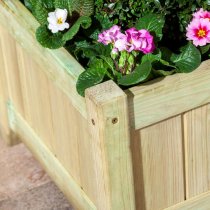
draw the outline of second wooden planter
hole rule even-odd
[[[189,74],[178,74],[161,79],[123,91],[113,82],[109,81],[86,90],[86,98],[80,97],[76,91],[75,86],[78,76],[83,70],[79,63],[64,49],[54,50],[43,49],[37,42],[34,36],[38,24],[34,18],[18,0],[1,0],[0,5],[0,123],[1,133],[10,145],[18,138],[24,142],[34,154],[55,182],[66,195],[77,210],[162,210],[168,208],[168,210],[205,210],[210,209],[210,108],[210,61],[203,62],[197,70]]]

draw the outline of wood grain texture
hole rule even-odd
[[[50,105],[52,112],[52,123],[54,135],[54,141],[52,142],[55,154],[57,158],[71,175],[74,179],[77,182],[90,198],[94,203],[97,199],[97,194],[95,190],[96,186],[93,160],[94,152],[91,148],[91,139],[89,134],[87,120],[83,118],[79,112],[72,106],[71,102],[66,95],[55,86],[51,83],[49,83],[48,87],[50,94]]]
[[[35,62],[33,60],[30,55],[25,52],[19,44],[17,44],[18,63],[20,71],[20,79],[22,94],[24,110],[24,114],[23,116],[26,120],[42,139],[44,143],[45,143],[53,153],[55,150],[53,142],[54,142],[54,136],[52,122],[52,118],[50,106],[50,98],[49,94],[48,85],[49,80],[41,69],[41,67]],[[16,108],[15,104],[14,105]]]
[[[208,193],[204,193],[191,199],[189,199],[174,206],[169,207],[169,208],[163,210],[210,210],[210,192],[206,192]]]
[[[96,205],[99,210],[134,210],[135,208],[133,183],[132,168],[130,145],[130,136],[127,103],[127,98],[123,91],[112,81],[109,81],[91,88],[86,91],[86,98],[87,108],[89,115],[89,126],[92,139],[92,143],[94,154],[94,161],[96,177],[97,187],[98,201]]]
[[[23,103],[20,81],[19,76],[18,60],[17,56],[16,47],[16,42],[11,36],[4,28],[0,26],[1,28],[1,35],[0,33],[1,39],[1,46],[3,53],[3,57],[5,65],[5,71],[4,71],[6,75],[8,83],[9,83],[8,87],[9,95],[9,99],[12,100],[15,105],[20,113],[24,116]]]
[[[184,200],[185,193],[184,192],[184,175],[183,158],[182,131],[181,116],[177,116],[177,117],[164,121],[133,133],[132,142],[132,149],[134,169],[134,181],[136,196],[137,210],[159,210],[171,206]]]
[[[23,113],[22,107],[22,103],[20,89],[19,79],[18,74],[17,59],[15,47],[15,41],[9,34],[1,25],[0,28],[0,131],[3,139],[6,141],[7,145],[11,146],[16,144],[19,143],[18,137],[13,133],[9,127],[8,110],[7,103],[8,105],[9,100],[14,99],[17,106],[21,113]]]
[[[210,100],[210,73],[209,68],[210,64],[210,60],[206,60],[208,61],[203,62],[199,68],[193,72],[188,74],[177,74],[163,78],[141,85],[132,88],[126,91],[129,97],[129,114],[131,118],[131,126],[136,129],[142,128],[148,126],[152,124],[166,119],[180,114],[184,112],[198,107],[207,104]]]
[[[9,144],[10,144],[9,133],[10,133],[8,117],[7,108],[7,102],[9,98],[9,95],[7,81],[5,70],[5,65],[3,57],[3,53],[2,40],[3,36],[0,35],[0,133],[1,137]],[[2,27],[0,27],[0,33],[1,35],[2,29]]]
[[[94,171],[92,161],[93,163],[93,155],[94,151],[90,149],[91,142],[87,126],[87,121],[72,104],[67,95],[63,92],[46,76],[42,70],[42,66],[39,66],[25,51],[21,46],[17,44],[18,62],[20,70],[20,76],[23,98],[24,112],[24,118],[42,140],[42,141],[60,162],[74,179],[88,195],[93,201],[97,200],[97,195],[94,189],[96,185],[94,181],[95,177],[93,171]]]
[[[76,209],[92,210],[96,210],[95,206],[85,193],[69,174],[63,166],[54,155],[43,142],[30,126],[22,117],[19,113],[14,110],[15,121],[13,129],[14,129],[14,132],[21,136],[24,143],[31,151],[51,177],[58,186],[64,193]]]
[[[210,161],[209,157],[210,151],[210,106],[206,105],[193,110],[188,112],[183,115],[184,132],[185,150],[185,160],[186,182],[186,198],[188,199],[192,197],[208,191],[210,190],[210,182],[209,184],[210,176]]]
[[[21,4],[19,0],[4,0],[0,2],[0,24],[7,29],[16,40],[28,54],[36,61],[39,66],[42,66],[42,70],[52,82],[58,86],[69,98],[72,102],[76,109],[86,118],[86,108],[84,98],[78,95],[76,89],[76,83],[78,76],[83,70],[81,66],[64,48],[57,50],[51,50],[42,48],[37,41],[35,37],[35,32],[39,24],[28,10]]]

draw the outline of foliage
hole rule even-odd
[[[37,39],[42,46],[48,48],[52,49],[56,49],[65,45],[67,41],[72,40],[78,32],[81,27],[86,29],[86,28],[90,27],[91,23],[91,18],[88,16],[92,15],[94,8],[94,4],[93,0],[25,0],[26,5],[32,12],[35,17],[41,25],[37,30],[36,35]],[[47,28],[48,22],[47,20],[49,12],[51,12],[57,8],[67,9],[69,16],[69,21],[71,26],[69,30],[65,32],[60,32],[56,34],[51,33]]]
[[[129,28],[136,24],[137,19],[151,13],[155,14],[159,14],[165,17],[165,23],[163,36],[163,42],[166,46],[174,47],[171,43],[175,41],[180,47],[183,43],[185,36],[185,29],[191,19],[192,14],[198,8],[210,9],[210,1],[208,0],[153,0],[117,0],[109,1],[99,0],[95,0],[96,10],[96,17],[100,22],[103,29],[108,28],[115,24],[121,25],[125,28]]]
[[[65,46],[68,51],[76,57],[76,59],[87,69],[78,77],[77,87],[78,93],[84,96],[86,87],[87,88],[107,80],[112,79],[122,87],[128,87],[139,84],[158,77],[167,76],[176,73],[189,73],[198,67],[203,59],[207,59],[210,52],[210,45],[195,47],[191,41],[187,41],[186,36],[186,28],[192,18],[192,14],[199,8],[206,10],[210,10],[210,0],[106,0],[23,0],[25,4],[32,12],[41,25],[37,30],[36,35],[38,41],[45,47],[54,49]],[[128,29],[134,27],[138,30],[148,30],[154,38],[155,49],[152,53],[132,52],[117,52],[116,56],[113,53],[114,48],[113,43],[103,44],[98,42],[98,35],[104,30],[110,29],[114,25],[119,25],[123,31]],[[58,8],[68,10],[68,21],[70,24],[70,29],[53,34],[48,28],[47,18],[49,13]]]

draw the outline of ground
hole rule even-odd
[[[65,197],[55,185],[48,176],[24,145],[20,144],[12,147],[7,147],[4,142],[4,141],[0,139],[0,210],[73,210],[73,209]]]

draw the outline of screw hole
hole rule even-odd
[[[112,121],[113,125],[114,124],[118,123],[118,118],[113,118]]]
[[[92,124],[95,125],[95,123],[94,119],[91,119]]]

